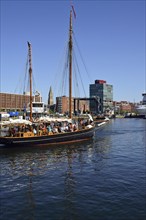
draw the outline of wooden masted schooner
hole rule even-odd
[[[43,145],[62,144],[69,143],[74,142],[72,143],[88,140],[92,138],[94,134],[94,130],[95,126],[91,123],[93,123],[90,116],[89,121],[84,124],[77,126],[73,128],[72,119],[72,107],[71,103],[72,97],[72,50],[73,46],[72,37],[72,9],[70,12],[69,34],[69,41],[68,45],[69,53],[69,117],[70,119],[65,122],[70,128],[65,130],[60,128],[59,132],[53,132],[46,129],[45,131],[42,129],[40,130],[39,124],[33,123],[32,114],[32,70],[31,53],[32,53],[31,49],[31,45],[28,41],[29,66],[30,90],[30,118],[29,125],[26,126],[27,130],[24,129],[24,122],[18,124],[18,121],[16,124],[12,125],[11,123],[8,125],[10,130],[6,136],[0,136],[0,144],[2,144],[6,146],[15,147],[20,146],[27,146],[31,147],[32,146]],[[14,128],[14,126],[18,126],[20,128],[14,133],[16,134],[13,133],[11,128]],[[50,124],[48,121],[47,125],[49,126]],[[3,127],[2,123],[1,125],[1,129]],[[60,126],[62,122],[60,122],[59,126]],[[34,133],[34,127],[36,128]]]

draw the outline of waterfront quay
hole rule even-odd
[[[86,143],[51,147],[39,147],[29,148],[13,149],[0,147],[0,166],[1,170],[0,175],[1,182],[0,199],[0,219],[5,220],[26,219],[37,220],[41,219],[46,220],[99,220],[146,220],[146,162],[145,158],[146,130],[146,119],[124,118],[117,118],[112,120],[100,129],[96,131],[94,139]]]

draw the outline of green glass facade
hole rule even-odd
[[[106,83],[106,81],[100,80],[95,80],[95,84],[90,84],[89,87],[90,94],[90,98],[95,97],[99,100],[98,103],[98,107],[97,104],[92,100],[90,100],[90,110],[91,112],[99,114],[100,113],[104,113],[107,109],[111,109],[113,105],[113,86]]]

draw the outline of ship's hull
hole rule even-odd
[[[146,105],[142,105],[136,108],[136,112],[140,115],[146,116]]]
[[[0,144],[2,144],[7,147],[20,147],[24,146],[24,147],[28,146],[31,147],[39,145],[43,146],[44,145],[50,145],[61,144],[79,142],[83,141],[88,140],[93,137],[94,133],[94,127],[91,128],[82,130],[81,130],[74,132],[59,133],[57,134],[40,136],[28,137],[0,137]]]

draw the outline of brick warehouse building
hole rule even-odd
[[[21,111],[27,106],[30,101],[30,99],[29,94],[22,95],[18,94],[2,93],[0,93],[0,111],[11,111],[15,110],[17,111]],[[39,96],[35,96],[35,100],[36,102],[40,102],[41,101],[41,97]],[[34,101],[34,97],[33,95],[33,99]]]
[[[56,111],[63,114],[68,112],[69,110],[69,97],[63,96],[59,97],[56,97]],[[75,102],[76,106],[75,110],[77,111],[79,110],[81,112],[85,111],[89,111],[89,101],[85,100],[80,100],[78,104],[77,104],[77,100],[76,103]],[[76,98],[72,98],[72,111],[74,111],[74,99]]]

